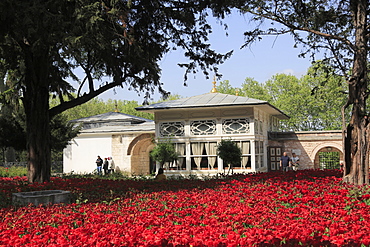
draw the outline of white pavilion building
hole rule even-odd
[[[91,173],[96,169],[95,160],[99,154],[102,158],[111,157],[116,171],[120,171],[130,175],[146,175],[154,172],[157,168],[150,158],[150,152],[154,147],[154,138],[158,141],[170,139],[174,144],[180,156],[176,162],[165,165],[166,175],[213,175],[224,171],[223,161],[216,154],[217,144],[223,139],[230,139],[237,142],[243,153],[242,162],[234,166],[234,172],[262,172],[268,170],[267,161],[268,131],[276,131],[280,120],[289,119],[287,115],[265,101],[244,97],[213,92],[196,96],[139,107],[135,110],[154,113],[154,121],[116,112],[112,112],[75,120],[74,122],[83,125],[81,133],[75,137],[64,151],[64,173]]]
[[[136,110],[153,113],[155,117],[155,136],[159,141],[170,139],[175,146],[180,158],[174,163],[165,165],[166,175],[213,175],[224,171],[223,161],[216,155],[217,144],[223,139],[230,139],[236,142],[242,151],[242,162],[234,167],[234,172],[264,172],[268,170],[267,163],[268,131],[276,131],[280,120],[290,118],[268,102],[245,97],[213,92],[191,97],[138,107]]]

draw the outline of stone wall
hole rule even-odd
[[[137,136],[133,134],[122,134],[120,135],[113,135],[112,138],[112,156],[115,168],[116,171],[130,174],[131,172],[130,156],[128,155],[127,155],[126,151],[132,140]]]
[[[144,133],[139,135],[137,134],[132,134],[112,135],[112,154],[113,160],[115,164],[115,170],[123,173],[127,173],[127,175],[145,175],[149,174],[150,163],[149,152],[153,149],[154,145],[152,141],[154,134],[150,133]]]
[[[149,157],[150,152],[154,147],[154,143],[153,143],[151,138],[147,138],[141,140],[137,142],[132,151],[131,162],[131,171],[132,175],[146,175],[150,174],[150,155]]]
[[[306,169],[319,168],[319,163],[318,152],[340,152],[340,160],[343,160],[343,156],[342,135],[341,131],[335,131],[312,131],[290,132],[273,132],[269,133],[269,139],[268,143],[269,147],[282,147],[282,152],[286,151],[290,157],[294,151],[299,157],[300,161],[301,169]]]

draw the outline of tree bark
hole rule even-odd
[[[26,49],[25,54],[26,59],[25,60],[26,69],[25,78],[25,87],[23,91],[23,101],[26,118],[26,133],[28,157],[28,162],[27,166],[28,170],[28,180],[30,183],[39,182],[41,183],[50,181],[51,169],[50,127],[49,108],[49,86],[48,59],[48,52],[39,52],[38,55],[34,55],[31,51]]]
[[[368,41],[367,34],[367,14],[368,0],[352,0],[351,4],[354,16],[355,36],[355,43],[354,60],[352,70],[353,75],[349,81],[349,94],[348,105],[352,105],[352,113],[350,121],[344,132],[344,137],[343,141],[345,166],[343,181],[349,183],[357,185],[369,184],[369,123],[368,114],[366,110],[366,101],[368,96],[367,91],[368,84],[367,71],[367,54],[368,56],[367,45]]]

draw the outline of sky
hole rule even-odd
[[[312,63],[309,58],[298,58],[301,48],[294,48],[294,43],[293,38],[289,35],[283,35],[276,37],[265,37],[261,40],[247,48],[240,49],[244,42],[244,38],[243,33],[248,29],[249,21],[238,14],[234,14],[225,19],[229,27],[227,36],[221,26],[212,21],[213,32],[210,38],[211,47],[222,54],[234,49],[234,54],[219,67],[219,73],[222,74],[222,78],[217,80],[217,86],[220,81],[228,80],[232,87],[240,87],[246,78],[250,77],[261,83],[266,81],[276,74],[281,73],[289,74],[297,76],[298,78],[305,74]],[[188,76],[187,86],[184,86],[184,76],[185,70],[176,65],[187,61],[183,55],[181,49],[170,53],[166,54],[160,64],[162,71],[161,80],[165,90],[183,97],[189,97],[210,92],[213,86],[213,74],[208,80],[202,73],[192,74]],[[144,94],[138,95],[136,92],[125,89],[117,88],[115,91],[109,90],[98,97],[104,100],[110,99],[123,100],[136,100],[140,104],[143,102]],[[150,101],[155,101],[159,100],[161,95],[155,92]]]

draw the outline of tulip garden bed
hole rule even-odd
[[[341,183],[341,173],[336,170],[305,170],[283,174],[278,172],[243,175],[235,175],[227,179],[191,180],[169,180],[161,182],[133,180],[116,180],[77,178],[53,178],[50,183],[28,185],[24,177],[0,178],[0,240],[0,246],[190,246],[352,246],[370,246],[370,197],[368,187],[355,187]],[[55,189],[71,191],[74,203],[66,205],[34,206],[16,207],[10,206],[11,194],[17,192]]]

